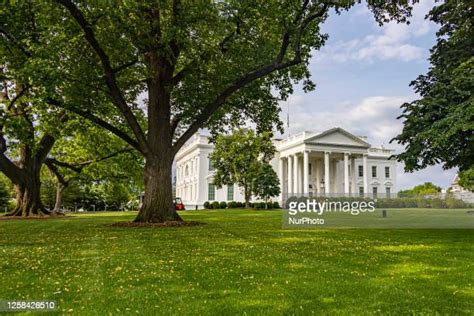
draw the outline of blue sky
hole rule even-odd
[[[374,20],[371,14],[364,5],[358,5],[348,12],[343,12],[340,16],[332,13],[323,26],[323,31],[329,34],[329,38],[325,46],[319,51],[314,51],[310,66],[313,80],[317,85],[316,90],[305,94],[299,87],[287,101],[281,103],[282,109],[281,117],[285,124],[288,107],[290,115],[290,127],[285,134],[309,130],[318,131],[338,126],[360,136],[367,136],[371,144],[375,146],[382,145],[400,152],[404,148],[396,144],[389,144],[390,139],[397,135],[402,129],[402,122],[395,118],[402,113],[399,107],[403,103],[417,98],[409,84],[414,79],[428,70],[429,49],[434,45],[437,25],[424,19],[426,14],[435,3],[430,0],[424,0],[414,6],[414,10],[410,25],[390,23],[380,27]],[[455,174],[455,170],[444,170],[438,165],[413,173],[404,173],[402,164],[398,165],[398,188],[403,189],[425,182],[430,181],[444,188],[449,186]]]

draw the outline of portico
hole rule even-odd
[[[279,161],[280,180],[283,198],[293,195],[322,194],[327,195],[342,194],[346,195],[360,193],[357,189],[357,180],[355,163],[356,159],[362,159],[364,188],[363,193],[368,193],[368,179],[367,156],[370,145],[362,139],[351,134],[340,128],[334,128],[323,133],[312,135],[312,133],[304,132],[277,143],[277,150],[280,154]]]
[[[368,193],[367,185],[368,181],[367,176],[367,162],[365,154],[346,152],[320,151],[306,150],[300,153],[296,153],[286,156],[280,158],[280,166],[282,166],[280,173],[280,181],[283,185],[284,193],[297,194],[331,194],[335,193],[340,194],[356,193],[355,158],[362,158],[364,159],[363,169],[364,193]],[[336,170],[342,162],[343,177],[339,180]],[[338,184],[341,180],[343,185],[343,190],[339,190]]]

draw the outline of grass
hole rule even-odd
[[[182,212],[184,219],[205,222],[207,225],[179,228],[120,228],[108,226],[113,222],[131,220],[135,214],[124,213],[83,214],[61,220],[16,220],[0,221],[0,299],[57,300],[60,313],[87,314],[221,314],[348,314],[472,314],[474,310],[474,229],[341,229],[281,230],[281,214],[277,211],[210,210]]]

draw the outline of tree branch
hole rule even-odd
[[[14,37],[5,30],[6,29],[0,28],[0,34],[3,34],[4,37],[21,51],[25,56],[30,57],[31,57],[31,53]]]
[[[113,72],[116,73],[117,73],[126,69],[132,66],[133,66],[138,63],[138,59],[134,58],[134,59],[120,66],[113,69]]]
[[[39,146],[38,144],[39,149],[35,156],[36,161],[40,163],[40,164],[44,162],[47,156],[51,150],[56,140],[52,135],[46,134],[40,139]]]
[[[105,74],[105,81],[108,88],[109,88],[113,103],[121,112],[124,116],[131,129],[134,134],[141,153],[145,153],[149,151],[145,135],[135,116],[128,105],[117,83],[116,76],[115,77],[116,72],[111,65],[109,58],[102,47],[96,39],[92,26],[88,23],[80,9],[70,0],[55,0],[61,5],[66,8],[74,19],[79,25],[83,31],[86,39],[96,53],[100,60]]]
[[[119,137],[141,153],[144,153],[139,145],[135,139],[131,138],[128,134],[123,131],[100,118],[88,111],[84,111],[73,107],[67,107],[63,104],[57,100],[50,98],[46,100],[47,103],[56,107],[64,109],[72,112],[82,117],[87,119],[93,123],[109,131],[115,135]]]
[[[2,132],[3,128],[3,125],[0,125],[0,171],[15,184],[19,184],[21,181],[23,171],[4,154],[7,150],[6,140]]]
[[[58,167],[63,167],[71,170],[77,173],[80,173],[84,167],[78,166],[74,164],[67,163],[62,161],[60,161],[54,158],[47,158],[45,162],[45,163],[54,165]]]
[[[7,108],[8,111],[10,111],[13,106],[18,99],[19,99],[25,94],[29,87],[27,86],[26,86],[17,94],[16,95],[10,102]]]
[[[46,159],[45,163],[48,168],[56,177],[58,181],[59,182],[65,187],[67,187],[69,183],[59,171],[57,167],[52,160],[48,158],[49,159]]]
[[[0,153],[0,171],[5,174],[5,175],[12,183],[16,184],[20,184],[22,181],[22,175],[23,171],[14,164],[10,159],[6,157],[4,153]]]
[[[60,174],[58,167],[63,167],[71,170],[77,173],[81,173],[84,168],[94,163],[102,162],[103,161],[119,155],[123,153],[130,152],[134,149],[131,148],[126,148],[117,151],[107,155],[100,158],[90,160],[78,163],[69,163],[58,160],[54,158],[46,158],[45,163],[48,167],[55,175],[58,179],[58,181],[67,186],[70,180],[65,180],[64,176]]]

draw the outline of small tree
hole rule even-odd
[[[399,197],[412,197],[426,195],[439,193],[441,190],[441,188],[437,186],[430,182],[426,182],[423,184],[421,184],[414,187],[412,189],[402,190],[398,193]]]
[[[260,198],[264,199],[265,203],[265,209],[268,205],[268,200],[272,197],[278,196],[280,193],[280,182],[278,176],[270,164],[266,163],[261,163],[261,166],[256,178],[254,180],[252,188],[253,193]]]
[[[243,190],[245,201],[245,207],[249,207],[249,203],[252,192],[252,185],[257,177],[259,176],[262,163],[268,163],[274,155],[275,148],[271,140],[271,134],[266,132],[258,135],[252,130],[246,129],[240,129],[229,135],[221,136],[217,137],[214,151],[210,157],[212,163],[215,169],[214,179],[214,183],[219,189],[224,185],[229,185],[238,184]]]

